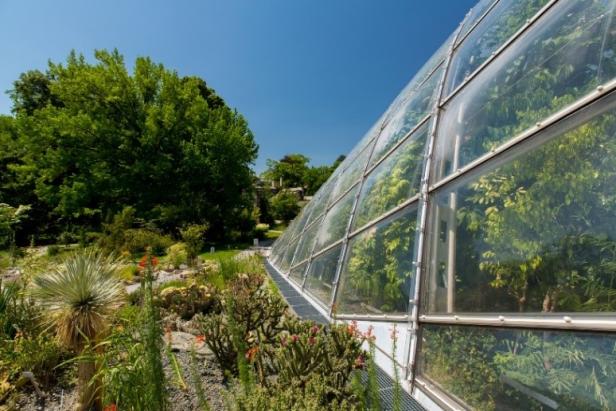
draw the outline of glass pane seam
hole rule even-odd
[[[365,178],[370,174],[394,152],[403,144],[429,120],[431,116],[431,113],[429,113],[423,118],[408,132],[391,148],[378,160],[371,166],[368,167],[365,173]]]
[[[608,331],[612,332],[616,331],[616,320],[590,314],[585,314],[574,313],[562,315],[557,318],[542,318],[527,316],[514,316],[505,314],[499,315],[438,315],[434,314],[428,315],[421,315],[419,318],[421,323],[428,324],[441,324],[456,325],[519,328],[589,331]]]
[[[385,314],[381,315],[357,314],[337,314],[333,317],[338,320],[346,320],[369,321],[392,322],[396,322],[403,326],[408,324],[408,315],[389,315]]]
[[[616,90],[616,79],[598,87],[592,92],[544,119],[533,126],[523,131],[516,136],[471,162],[430,186],[429,191],[431,193],[442,187],[462,178],[485,163],[501,156],[513,147],[518,145],[541,134],[546,129],[556,124],[563,119],[576,113],[607,95]]]
[[[470,406],[451,394],[444,391],[434,382],[427,376],[421,374],[416,377],[414,381],[419,389],[440,406],[449,410],[454,410],[473,409]]]
[[[454,47],[454,53],[457,49],[466,39],[474,30],[485,18],[491,11],[499,2],[501,0],[494,0],[491,4],[477,20],[460,38],[456,40],[456,43]],[[472,8],[469,12],[469,15],[472,11]]]
[[[332,208],[338,203],[351,191],[360,183],[363,177],[364,176],[360,176],[357,180],[353,182],[351,186],[340,195],[333,200],[332,201],[332,202],[328,204],[326,211],[328,211]]]
[[[419,194],[415,194],[415,195],[393,208],[384,213],[360,227],[349,233],[348,238],[349,239],[374,226],[403,209],[415,203],[419,200],[420,196]]]
[[[450,45],[444,64],[444,68],[439,83],[436,97],[433,108],[431,129],[428,135],[426,154],[422,176],[420,192],[421,205],[418,209],[419,223],[419,227],[417,227],[416,260],[413,262],[416,268],[415,275],[414,286],[409,292],[409,298],[413,300],[414,304],[409,304],[408,310],[409,324],[410,329],[420,333],[420,328],[418,318],[418,307],[422,284],[423,262],[425,251],[425,243],[427,220],[427,215],[429,206],[428,202],[428,198],[431,164],[442,105],[442,101],[445,83],[454,52],[454,46],[468,16],[468,13],[456,30],[454,37]],[[405,347],[405,358],[404,363],[409,365],[405,378],[410,382],[412,392],[416,370],[416,358],[418,350],[418,338],[410,343],[409,347]]]
[[[458,94],[493,61],[507,49],[518,40],[517,39],[534,26],[536,22],[552,8],[559,0],[551,0],[532,17],[517,31],[485,60],[484,62],[465,78],[463,82],[456,87],[450,94],[441,101],[440,106],[442,108]]]
[[[311,258],[306,258],[301,261],[295,264],[290,267],[289,272],[301,265],[307,262]]]
[[[310,258],[310,260],[312,260],[330,250],[336,246],[342,243],[346,239],[343,237],[331,244],[315,252],[314,253],[314,248],[312,254]]]
[[[346,256],[348,249],[348,238],[354,219],[363,185],[366,180],[366,171],[368,168],[376,147],[376,143],[384,128],[384,124],[374,138],[374,142],[370,147],[370,151],[366,160],[363,171],[358,182],[358,189],[353,204],[347,224],[343,240],[333,284],[334,286],[330,303],[329,316],[333,316],[334,307],[339,287],[340,275]]]

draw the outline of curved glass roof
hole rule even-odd
[[[519,409],[616,409],[616,37],[615,0],[482,0],[403,90],[273,246],[269,262],[331,320],[361,320],[367,324],[402,323],[411,331],[395,361],[409,382],[407,389],[417,388],[424,405],[434,408]],[[383,338],[376,343],[385,354],[392,346]]]

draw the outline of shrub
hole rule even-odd
[[[312,376],[304,389],[300,388],[294,385],[288,386],[276,386],[275,389],[258,385],[247,391],[237,386],[233,389],[229,409],[233,411],[259,411],[263,410],[280,411],[294,410],[313,411],[327,411],[340,410],[357,411],[364,410],[361,403],[353,396],[346,398],[334,398],[324,401],[325,393],[328,389],[327,380],[319,376]]]
[[[199,253],[202,249],[204,244],[204,235],[208,228],[208,226],[203,224],[201,225],[190,225],[181,230],[180,231],[183,241],[184,241],[187,254],[187,258],[189,262],[194,265],[197,257]]]
[[[68,231],[63,231],[58,237],[58,242],[63,245],[68,245],[73,243],[77,241],[78,237],[73,233]]]
[[[280,220],[287,222],[293,219],[298,213],[300,209],[298,202],[298,197],[294,193],[284,190],[271,197],[270,202],[270,206],[271,212],[274,218]]]
[[[213,352],[221,368],[232,375],[237,376],[239,372],[237,361],[238,355],[244,355],[242,347],[251,348],[258,342],[262,344],[271,344],[281,330],[281,320],[286,311],[286,305],[281,298],[270,293],[264,285],[264,276],[257,274],[239,274],[237,278],[231,281],[222,295],[221,305],[224,314],[211,315],[206,317],[197,316],[195,321],[205,338],[206,343]],[[234,338],[240,340],[234,342]]]
[[[257,224],[255,227],[254,232],[254,236],[259,239],[262,240],[266,238],[266,234],[269,230],[270,226],[267,224]]]
[[[124,231],[124,243],[122,246],[122,250],[128,250],[132,255],[145,253],[150,248],[153,255],[163,255],[165,251],[173,242],[173,241],[170,237],[148,229],[141,228],[139,229],[129,229]]]
[[[118,278],[121,280],[125,282],[132,282],[139,273],[138,268],[138,266],[134,264],[129,264],[121,268],[118,272]]]
[[[19,334],[12,343],[12,347],[11,370],[8,377],[14,380],[23,372],[27,371],[32,372],[39,383],[46,384],[50,384],[57,381],[59,376],[69,367],[65,362],[70,358],[69,352],[58,344],[51,334],[43,333],[35,336],[26,337]]]
[[[181,243],[177,243],[170,246],[167,251],[167,259],[169,263],[173,268],[177,269],[183,264],[187,263],[187,253],[185,244]]]
[[[38,334],[38,320],[40,316],[40,310],[31,299],[24,294],[23,285],[16,283],[3,283],[0,278],[0,340],[13,339],[18,332],[22,335],[29,336]]]
[[[195,314],[200,313],[205,314],[212,310],[215,306],[217,302],[215,296],[215,289],[211,286],[193,284],[185,287],[170,287],[163,289],[160,293],[157,301],[159,306],[164,309],[178,314],[182,319],[187,320],[191,319]]]
[[[60,247],[57,245],[49,245],[47,248],[47,256],[52,257],[57,256],[60,252]]]
[[[328,328],[317,325],[309,321],[302,321],[295,318],[291,318],[286,321],[284,326],[285,330],[280,336],[279,344],[275,347],[272,357],[272,363],[274,371],[277,376],[277,383],[283,386],[294,385],[305,388],[310,379],[316,374],[327,381],[327,389],[322,394],[329,398],[341,398],[351,395],[351,383],[353,374],[355,370],[364,368],[367,356],[361,347],[366,338],[357,331],[357,327],[354,323],[350,325],[332,325]]]

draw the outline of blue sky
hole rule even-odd
[[[130,66],[137,56],[148,56],[183,75],[200,75],[231,105],[245,115],[260,147],[256,170],[262,171],[267,158],[279,158],[288,153],[297,152],[307,155],[315,165],[331,163],[338,155],[347,153],[378,117],[413,75],[456,27],[476,0],[195,0],[191,1],[125,0],[88,1],[78,0],[39,1],[21,0],[0,0],[0,57],[0,91],[8,90],[20,73],[29,69],[45,69],[48,60],[63,61],[72,48],[91,59],[93,49],[118,48]],[[10,113],[10,100],[6,94],[0,93],[0,113]]]

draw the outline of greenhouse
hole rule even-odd
[[[272,247],[269,263],[329,321],[356,321],[361,330],[374,329],[377,364],[391,376],[396,368],[406,389],[425,409],[616,410],[616,37],[615,0],[482,0],[469,12],[461,24],[414,77]],[[392,346],[392,329],[398,332],[396,351]]]

